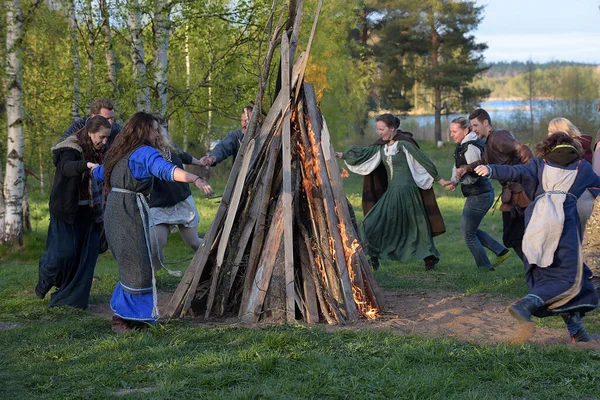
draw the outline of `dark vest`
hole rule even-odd
[[[461,183],[461,191],[465,197],[473,196],[489,192],[494,190],[492,183],[487,177],[479,177],[475,172],[471,172],[466,174],[466,175],[476,179],[474,183],[470,184]],[[454,156],[456,168],[468,164],[466,158],[465,153],[467,152],[469,145],[473,145],[479,149],[481,156],[483,156],[485,141],[484,139],[478,139],[456,145]]]

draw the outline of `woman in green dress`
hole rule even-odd
[[[437,168],[428,156],[419,149],[416,142],[402,138],[396,132],[396,118],[390,114],[384,114],[376,117],[378,133],[382,140],[374,145],[363,147],[353,146],[345,152],[335,154],[340,158],[344,159],[349,169],[353,172],[363,175],[371,174],[381,163],[386,167],[388,181],[387,189],[365,216],[362,227],[363,239],[374,268],[377,269],[379,259],[387,259],[401,261],[412,259],[424,259],[426,270],[431,270],[439,260],[439,253],[434,244],[432,230],[423,199],[422,191],[430,190],[434,180],[444,184],[437,172]],[[427,210],[432,205],[427,204]]]

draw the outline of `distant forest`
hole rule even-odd
[[[528,72],[530,67],[530,62],[512,61],[510,62],[502,62],[488,63],[484,64],[484,67],[489,69],[482,73],[483,77],[493,78],[514,77]],[[595,64],[580,63],[565,61],[552,61],[554,62],[538,63],[532,63],[535,67],[535,69],[545,70],[555,68],[561,68],[573,66],[595,68],[599,66]]]
[[[522,62],[506,62],[491,63],[485,65],[488,69],[481,73],[482,77],[475,83],[479,88],[488,89],[491,93],[489,97],[499,99],[528,99],[532,98],[541,99],[568,100],[595,100],[600,98],[600,65],[561,61],[544,63]]]

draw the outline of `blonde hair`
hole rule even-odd
[[[565,118],[559,117],[553,119],[549,122],[548,131],[549,135],[559,132],[564,132],[573,138],[577,138],[581,136],[581,133],[578,128],[567,119]]]

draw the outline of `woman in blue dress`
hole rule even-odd
[[[476,167],[475,172],[480,175],[503,181],[519,182],[523,185],[529,198],[536,199],[525,209],[525,223],[526,227],[523,243],[526,281],[529,289],[528,295],[508,307],[508,311],[521,323],[512,341],[517,344],[530,338],[535,329],[531,319],[532,315],[541,318],[559,314],[566,323],[572,342],[585,342],[593,338],[585,332],[581,317],[598,306],[598,295],[589,279],[592,275],[582,258],[582,229],[576,206],[577,200],[587,188],[600,185],[600,177],[594,173],[591,165],[582,158],[582,149],[579,143],[563,131],[552,135],[535,146],[535,156],[528,164],[511,166],[497,165],[483,165]]]
[[[155,177],[162,180],[192,183],[206,194],[212,194],[212,188],[201,178],[184,170],[165,160],[157,149],[164,147],[156,118],[150,114],[138,111],[126,124],[106,155],[104,164],[94,169],[94,176],[105,183],[108,193],[105,215],[105,228],[107,241],[118,264],[119,282],[113,293],[110,304],[113,311],[112,330],[118,332],[129,330],[134,321],[154,324],[158,318],[156,291],[156,283],[154,277],[150,239],[153,224],[146,198],[150,192]]]

